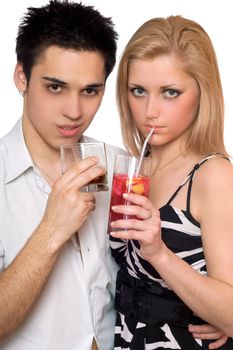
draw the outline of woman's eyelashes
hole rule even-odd
[[[146,94],[146,92],[144,88],[140,87],[129,87],[129,91],[131,92],[133,96],[138,97],[147,95]]]
[[[161,87],[160,92],[165,98],[175,98],[182,94],[182,91],[177,89],[169,88],[162,88]],[[129,87],[129,90],[132,95],[136,97],[142,97],[147,95],[148,93],[148,91],[142,87],[140,86],[136,87]]]
[[[167,98],[175,98],[179,96],[182,92],[179,90],[170,88],[166,89],[168,88],[162,90],[163,95]]]

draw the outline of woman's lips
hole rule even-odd
[[[154,128],[154,130],[153,134],[157,134],[155,133],[159,132],[159,130],[160,130],[164,127],[156,125],[152,126],[150,126],[146,125],[146,128],[148,132],[153,128]]]

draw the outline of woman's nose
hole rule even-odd
[[[159,104],[158,99],[154,98],[156,97],[151,96],[148,100],[148,102],[146,108],[146,117],[149,119],[155,119],[159,117]]]

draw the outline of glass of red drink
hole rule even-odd
[[[84,143],[69,144],[65,145],[61,145],[60,150],[61,158],[61,162],[62,174],[71,167],[77,162],[87,157],[93,156],[97,156],[99,160],[97,166],[102,166],[107,169],[107,161],[105,148],[105,144],[101,142],[82,142]],[[84,192],[93,192],[108,191],[108,178],[106,174],[93,180],[87,185],[81,189]]]
[[[138,170],[139,158],[127,155],[116,155],[115,160],[114,172],[113,176],[111,198],[109,215],[109,219],[108,232],[112,230],[110,223],[113,221],[124,219],[125,220],[129,216],[118,213],[113,212],[111,208],[116,205],[123,205],[127,204],[127,200],[123,199],[123,193],[134,193],[146,196],[147,197],[149,196],[150,176],[151,162],[151,158],[147,157],[144,157],[140,166],[139,173]],[[131,219],[134,216],[130,216]]]

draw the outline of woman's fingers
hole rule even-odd
[[[149,199],[144,196],[135,194],[127,193],[126,193],[122,195],[126,199],[126,203],[127,204],[123,205],[112,206],[112,210],[117,213],[121,213],[127,217],[132,216],[136,217],[141,220],[147,220],[151,218],[152,216],[157,214],[159,217],[159,212],[158,210],[154,208],[153,204]]]
[[[151,210],[154,208],[154,207],[151,201],[146,197],[142,195],[139,195],[131,193],[124,193],[123,196],[127,202],[131,202],[129,203],[134,204],[144,208],[144,209]]]
[[[126,216],[124,220],[118,220],[111,223],[111,226],[113,230],[112,236],[123,239],[133,239],[143,241],[148,243],[153,241],[158,232],[160,232],[160,222],[159,215],[152,214],[151,218],[147,220],[140,220],[132,218]],[[116,230],[118,231],[113,231]]]
[[[143,220],[148,219],[150,218],[152,214],[150,210],[145,209],[145,208],[134,205],[120,205],[116,206],[113,206],[112,209],[114,212],[123,214],[125,216],[130,218],[130,216],[135,216],[140,219]]]
[[[119,231],[114,231],[110,232],[110,235],[113,237],[121,239],[132,240],[136,240],[140,241],[141,237],[141,232],[133,230],[117,230]]]
[[[124,196],[126,200],[129,204],[117,206],[113,206],[112,209],[115,213],[123,214],[123,220],[116,220],[111,223],[112,231],[110,234],[113,237],[124,240],[136,240],[140,242],[141,250],[140,248],[141,253],[145,259],[149,259],[154,256],[161,252],[162,243],[161,236],[161,224],[160,215],[159,211],[155,208],[150,200],[142,195],[129,194],[126,196]]]
[[[112,234],[112,235],[118,238],[127,239],[148,240],[150,241],[155,233],[153,232],[160,230],[160,215],[158,210],[154,208],[150,200],[140,195],[128,194],[127,196],[127,203],[130,199],[129,204],[114,206],[111,209],[116,213],[122,214],[123,218],[122,220],[113,221],[111,224],[113,231],[118,230]],[[145,231],[148,234],[144,235]]]
[[[113,228],[126,229],[130,230],[128,229],[139,231],[147,231],[154,227],[156,224],[156,222],[152,223],[146,222],[146,220],[139,220],[136,218],[132,218],[129,216],[125,215],[124,219],[122,220],[118,220],[111,223],[111,225]]]

